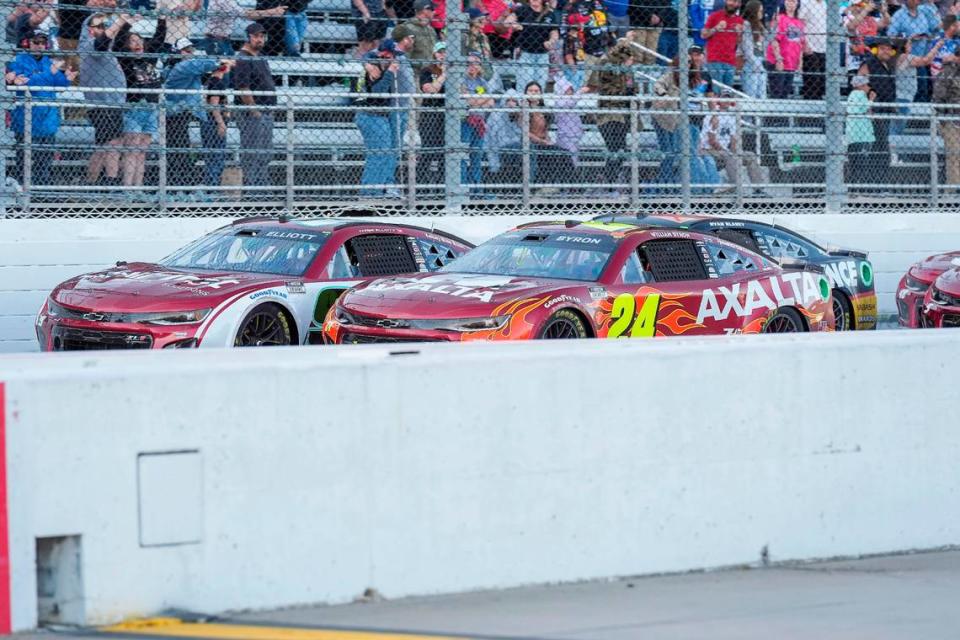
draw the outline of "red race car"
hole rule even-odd
[[[820,266],[791,262],[786,269],[741,246],[712,235],[605,222],[524,224],[487,242],[435,273],[372,280],[346,292],[328,314],[324,326],[324,340],[333,343],[490,340],[545,338],[606,338],[773,332],[833,331],[834,323],[830,285]]]
[[[922,326],[934,328],[951,328],[960,327],[960,266],[946,271],[938,277],[925,294],[923,303]]]
[[[960,251],[931,256],[911,266],[900,282],[897,289],[897,304],[899,325],[910,328],[918,328],[926,326],[924,318],[924,310],[928,302],[933,302],[931,286],[943,274],[948,271],[960,266]],[[956,289],[956,285],[945,284],[946,289]]]
[[[320,332],[326,312],[341,293],[368,278],[402,273],[431,272],[472,248],[470,244],[446,233],[409,226],[340,218],[294,221],[281,218],[244,219],[209,233],[156,264],[118,262],[114,268],[75,277],[57,286],[39,312],[36,327],[41,350],[139,349],[282,345],[321,342]]]

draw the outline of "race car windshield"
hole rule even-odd
[[[535,230],[521,230],[502,235],[477,247],[440,270],[446,272],[552,278],[585,281],[597,281],[617,244],[615,238],[594,234],[549,233]]]
[[[259,231],[243,230],[239,232],[212,234],[201,238],[164,259],[159,263],[167,267],[221,271],[232,271],[297,276],[303,276],[330,233],[304,233],[284,231]]]

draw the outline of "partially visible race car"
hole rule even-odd
[[[42,306],[36,321],[37,338],[43,351],[256,346],[320,343],[323,318],[339,294],[368,278],[403,273],[432,272],[471,249],[472,245],[450,234],[407,225],[338,218],[289,221],[284,218],[243,219],[207,234],[155,264],[118,262],[114,268],[73,278],[57,286]]]
[[[596,220],[696,231],[715,235],[738,244],[776,261],[791,259],[822,265],[833,292],[833,307],[837,331],[875,329],[877,324],[877,300],[874,283],[874,270],[866,252],[835,248],[826,248],[795,232],[783,227],[754,220],[699,216],[663,215],[619,215],[599,216]]]
[[[933,299],[932,286],[942,275],[960,265],[960,250],[931,256],[911,266],[899,282],[896,295],[899,325],[910,328],[920,328],[926,326],[935,326],[925,324],[924,313],[928,302],[937,304]],[[945,282],[943,286],[947,289],[952,289],[952,284]]]
[[[784,269],[769,259],[719,237],[688,231],[638,227],[634,224],[558,222],[523,225],[494,238],[434,273],[376,279],[355,287],[342,296],[328,314],[324,326],[324,339],[333,343],[635,337],[773,332],[832,331],[834,324],[830,284],[819,265],[792,263]]]
[[[960,267],[956,267],[943,272],[928,289],[924,297],[921,321],[923,327],[938,328],[953,328],[960,327]]]

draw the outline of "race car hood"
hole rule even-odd
[[[947,270],[937,278],[934,285],[938,290],[954,297],[960,298],[960,267]]]
[[[51,295],[56,302],[72,307],[108,312],[190,310],[213,307],[229,297],[249,289],[282,283],[293,279],[270,274],[255,274],[231,272],[196,272],[167,268],[157,264],[141,263],[124,263],[106,270],[77,276],[59,285]]]
[[[343,296],[340,304],[348,310],[379,317],[404,319],[478,317],[489,315],[506,303],[548,293],[563,288],[587,283],[539,278],[459,273],[435,273],[378,279],[359,286]]]
[[[960,266],[960,251],[955,251],[931,256],[912,266],[908,272],[909,275],[926,283],[932,283],[941,274],[945,271]]]

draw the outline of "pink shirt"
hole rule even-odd
[[[803,52],[805,43],[804,21],[781,14],[778,18],[775,42],[779,44],[780,54],[783,60],[783,68],[787,71],[794,71],[798,69]],[[773,65],[776,61],[772,44],[767,51],[767,61]]]

